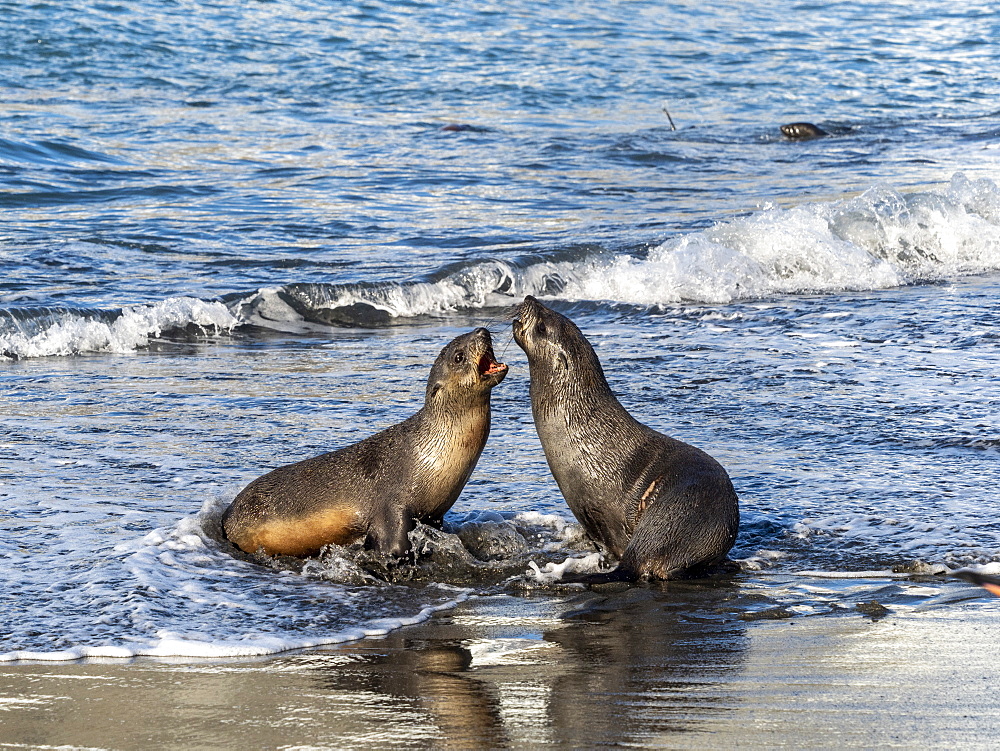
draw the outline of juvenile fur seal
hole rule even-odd
[[[489,332],[483,327],[458,337],[443,348],[430,371],[423,408],[404,421],[348,447],[276,469],[255,480],[238,494],[221,519],[226,537],[244,551],[297,556],[315,555],[326,543],[347,544],[364,539],[367,548],[398,557],[410,551],[408,535],[417,520],[437,525],[456,500],[473,471],[490,432],[490,391],[505,378],[508,367],[496,361]]]
[[[572,321],[528,296],[518,308],[513,323],[514,339],[527,355],[530,369],[530,395],[535,425],[550,469],[572,512],[588,533],[620,560],[613,572],[575,578],[590,583],[676,578],[722,561],[735,542],[739,521],[738,499],[726,470],[706,452],[660,433],[638,422],[622,407],[608,385],[599,360],[590,343]]]

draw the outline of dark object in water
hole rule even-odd
[[[821,137],[829,135],[828,133],[812,123],[804,122],[797,122],[779,126],[783,135],[792,140],[804,140]]]
[[[671,127],[671,130],[676,131],[676,127],[668,110],[664,104],[662,110],[668,119]]]
[[[855,607],[859,612],[876,620],[890,614],[889,610],[876,600],[874,599],[868,602],[855,604]]]
[[[982,574],[978,572],[969,570],[960,570],[953,572],[953,576],[980,586],[996,596],[1000,596],[1000,577],[991,575]]]

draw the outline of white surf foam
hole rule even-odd
[[[643,254],[586,253],[571,259],[483,260],[429,281],[368,284],[314,284],[262,289],[231,305],[188,298],[172,298],[156,304],[127,308],[112,322],[70,313],[36,331],[27,326],[0,333],[0,353],[21,358],[84,352],[127,352],[143,346],[162,332],[192,325],[224,332],[244,323],[292,333],[334,324],[373,325],[393,319],[444,315],[455,311],[510,306],[529,294],[546,299],[621,303],[652,307],[691,303],[721,304],[793,294],[818,294],[881,289],[1000,270],[1000,189],[992,180],[969,180],[959,172],[945,190],[904,194],[885,186],[875,186],[855,198],[783,208],[770,207],[705,230],[678,236]]]
[[[392,319],[443,315],[460,310],[510,306],[529,294],[548,299],[613,302],[655,307],[687,303],[720,304],[792,294],[874,290],[1000,270],[1000,187],[986,179],[971,181],[959,172],[945,190],[904,194],[884,186],[874,187],[854,198],[785,208],[771,207],[705,230],[675,237],[644,254],[587,254],[574,260],[480,261],[428,282],[339,285],[304,285],[262,289],[231,306],[190,298],[171,298],[152,305],[129,307],[111,321],[66,312],[37,332],[28,325],[0,334],[0,353],[22,358],[85,352],[128,352],[144,346],[161,332],[193,325],[224,332],[245,323],[288,332],[323,327],[333,322],[361,325]]]
[[[174,657],[223,658],[258,656],[384,635],[393,630],[424,621],[439,611],[453,607],[469,596],[469,589],[434,583],[420,588],[388,585],[352,587],[329,581],[329,577],[273,569],[233,558],[205,531],[216,524],[225,502],[211,498],[197,515],[186,517],[170,528],[156,529],[140,539],[119,546],[79,574],[75,586],[61,589],[62,608],[52,613],[51,622],[31,624],[52,646],[29,646],[0,653],[0,662],[32,660],[63,661],[90,658]]]
[[[673,238],[644,254],[588,254],[573,260],[534,260],[521,264],[493,260],[472,264],[433,282],[333,286],[294,290],[300,305],[317,313],[363,305],[392,318],[439,315],[462,309],[505,306],[520,301],[526,295],[576,301],[603,301],[649,306],[695,303],[720,304],[792,294],[872,290],[1000,270],[1000,188],[990,180],[971,181],[959,172],[945,190],[903,194],[886,186],[875,186],[855,198],[786,208],[770,207],[708,229]],[[251,322],[278,328],[310,318],[280,299],[293,290],[263,290],[241,304],[260,313]]]
[[[382,319],[440,316],[460,310],[507,306],[529,294],[542,295],[546,290],[564,287],[565,280],[588,268],[586,263],[563,261],[535,261],[523,267],[499,260],[488,260],[472,264],[432,282],[409,282],[372,284],[310,285],[264,288],[236,303],[232,308],[244,323],[281,331],[293,332],[321,327],[331,319],[362,325]],[[349,312],[360,305],[366,312]]]
[[[0,353],[18,357],[37,357],[95,352],[127,353],[148,345],[151,337],[159,336],[162,332],[194,325],[207,329],[229,331],[240,323],[223,304],[192,298],[180,297],[167,299],[153,305],[136,306],[124,308],[120,316],[109,322],[82,315],[67,312],[61,315],[59,320],[38,332],[19,330],[0,335]]]
[[[529,562],[529,568],[524,574],[529,581],[539,584],[546,585],[561,582],[566,573],[598,573],[610,570],[601,567],[605,559],[601,553],[596,552],[578,558],[570,557],[559,563],[549,562],[540,567],[534,560]]]
[[[787,294],[871,290],[1000,270],[1000,189],[989,180],[972,181],[957,173],[945,191],[905,194],[877,185],[854,199],[786,208],[769,208],[700,232],[673,239],[652,250],[646,259],[620,255],[593,272],[576,275],[560,296],[571,299],[616,301],[644,305],[660,305],[687,302],[722,304],[744,299],[766,298]]]
[[[956,508],[948,517],[933,521],[919,515],[909,516],[890,514],[843,512],[805,518],[793,525],[791,534],[801,540],[809,540],[814,549],[817,545],[842,547],[849,545],[858,552],[867,551],[873,554],[884,555],[886,551],[892,551],[903,559],[929,561],[953,568],[992,563],[1000,559],[1000,538],[993,528],[982,524],[975,509],[969,510]]]

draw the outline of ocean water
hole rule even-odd
[[[505,602],[555,613],[578,591],[558,585],[560,571],[601,565],[549,475],[531,420],[526,359],[509,337],[510,308],[531,293],[573,318],[593,342],[619,399],[643,422],[709,451],[727,467],[741,498],[742,529],[732,556],[741,570],[704,585],[727,593],[718,606],[734,618],[859,617],[856,606],[875,599],[889,611],[933,607],[980,595],[944,575],[966,565],[1000,572],[1000,186],[1000,10],[988,3],[694,3],[248,2],[177,2],[0,4],[0,609],[0,659],[243,657],[385,634],[467,600],[502,621]],[[389,571],[357,549],[334,549],[308,561],[250,559],[220,538],[218,517],[242,486],[275,466],[341,447],[409,416],[420,407],[430,364],[451,337],[487,324],[511,374],[494,392],[491,442],[443,530],[416,530],[417,564]],[[829,135],[800,143],[781,136],[779,124],[812,120]],[[681,612],[693,584],[656,592]]]

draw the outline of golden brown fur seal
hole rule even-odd
[[[400,556],[411,550],[408,535],[417,520],[437,525],[457,499],[473,470],[490,433],[490,391],[506,377],[507,365],[496,362],[489,332],[482,327],[453,340],[439,354],[430,372],[424,406],[410,418],[346,448],[275,469],[255,480],[238,494],[221,519],[226,537],[245,552],[304,556],[316,554],[324,545],[363,541],[378,553]]]

